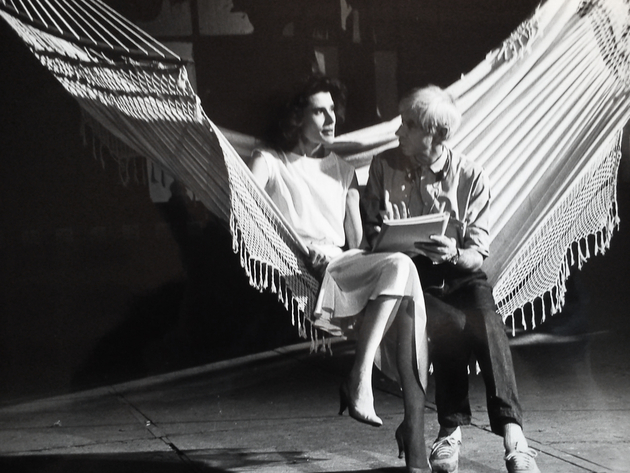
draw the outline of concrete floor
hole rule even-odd
[[[397,458],[394,431],[402,417],[402,403],[398,389],[376,375],[376,408],[386,424],[380,428],[369,427],[337,414],[337,388],[353,357],[352,345],[342,341],[333,344],[333,354],[309,354],[309,343],[278,349],[270,352],[64,396],[0,408],[0,469],[5,472],[221,472],[304,472],[395,471],[405,464]],[[513,349],[521,398],[524,405],[526,429],[532,447],[539,451],[538,464],[542,472],[564,473],[630,471],[630,411],[627,331],[601,333],[577,338],[539,335],[534,340],[517,338]],[[479,377],[471,376],[472,425],[465,428],[459,473],[505,472],[501,440],[488,431],[483,385]],[[434,405],[428,401],[426,431],[429,442],[438,431]]]

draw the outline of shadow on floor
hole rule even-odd
[[[62,472],[85,473],[108,473],[112,472],[121,473],[141,472],[148,473],[185,473],[194,472],[203,473],[224,472],[225,470],[209,467],[204,465],[191,463],[171,454],[159,452],[153,453],[104,454],[82,455],[48,455],[5,457],[0,457],[0,469],[7,473],[53,473]]]
[[[173,453],[157,452],[118,454],[58,455],[13,456],[0,456],[0,469],[6,473],[55,473],[62,472],[85,473],[134,473],[138,472],[149,473],[225,473],[236,467],[253,469],[264,466],[274,467],[273,463],[277,463],[278,472],[282,470],[282,464],[306,463],[312,461],[304,452],[295,451],[289,452],[276,452],[276,458],[272,460],[253,453],[236,449],[235,451],[222,450],[220,454],[202,454],[194,460],[178,456]],[[352,473],[398,473],[400,468],[392,467],[357,471],[352,469]],[[331,473],[350,473],[345,470]],[[222,467],[210,466],[219,463]]]
[[[195,222],[179,200],[173,198],[173,202],[161,209],[171,223],[173,234],[178,242],[186,275],[182,279],[169,282],[145,294],[133,297],[121,324],[100,339],[73,379],[73,391],[110,383],[116,383],[261,352],[301,341],[288,313],[277,299],[275,294],[261,292],[251,287],[240,265],[239,256],[233,252],[230,233],[220,223],[212,219],[190,231],[191,224]]]

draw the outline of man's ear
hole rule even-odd
[[[445,141],[449,134],[449,130],[447,127],[437,126],[433,135],[433,140],[434,145],[440,145]]]

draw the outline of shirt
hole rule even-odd
[[[446,235],[456,239],[458,247],[462,249],[474,248],[485,258],[489,253],[489,226],[490,200],[489,183],[483,168],[459,153],[444,146],[444,153],[432,166],[421,166],[415,165],[397,149],[389,150],[374,158],[370,168],[368,180],[361,199],[361,208],[365,234],[369,242],[378,231],[375,227],[382,225],[381,211],[385,210],[384,192],[388,190],[391,204],[405,203],[410,217],[439,212],[441,206],[451,215]]]

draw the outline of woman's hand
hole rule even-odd
[[[312,246],[308,246],[309,252],[309,260],[312,268],[321,279],[322,279],[325,271],[331,259],[318,248]]]

